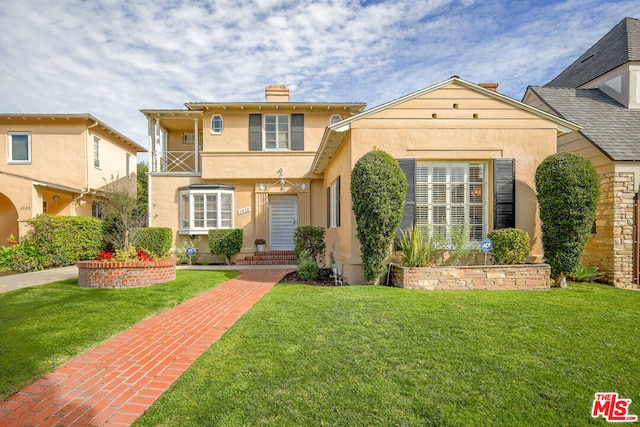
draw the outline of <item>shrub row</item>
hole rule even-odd
[[[105,222],[95,218],[62,216],[42,214],[30,221],[31,230],[19,244],[9,247],[0,248],[0,269],[8,270],[21,273],[74,264],[81,260],[92,260],[100,250],[105,248]],[[152,227],[132,230],[132,240],[135,244],[136,249],[142,249],[157,256],[166,256],[170,249],[172,241],[172,232],[170,228],[157,228]]]

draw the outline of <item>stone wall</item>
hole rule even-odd
[[[546,264],[532,264],[501,266],[491,265],[487,266],[437,267],[404,267],[394,264],[391,268],[391,284],[396,287],[425,290],[528,290],[549,289],[551,284],[550,273],[550,266]]]
[[[84,287],[109,288],[118,288],[139,287],[168,282],[176,279],[176,259],[170,259],[159,261],[140,261],[118,262],[88,261],[81,261],[77,263],[79,272],[78,285]]]
[[[595,233],[591,237],[588,243],[582,263],[591,266],[597,266],[605,275],[602,280],[607,283],[622,288],[633,288],[638,286],[634,284],[633,269],[634,201],[636,194],[634,187],[634,174],[630,172],[613,172],[600,175],[601,183],[601,193],[597,208]]]

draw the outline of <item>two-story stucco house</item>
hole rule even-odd
[[[532,239],[532,261],[543,260],[534,184],[535,170],[545,157],[556,152],[557,137],[580,128],[572,123],[502,95],[490,89],[453,77],[448,80],[368,110],[360,103],[318,103],[292,102],[286,86],[268,86],[265,102],[187,103],[184,110],[142,110],[148,120],[150,152],[149,197],[151,225],[171,227],[176,233],[175,242],[190,235],[205,234],[212,228],[244,228],[244,245],[239,258],[253,254],[255,238],[266,238],[269,251],[293,250],[293,233],[297,225],[326,226],[327,263],[333,261],[343,266],[346,283],[364,283],[355,218],[351,210],[350,189],[351,170],[360,157],[375,148],[386,151],[398,159],[410,182],[403,226],[418,223],[447,233],[457,224],[470,224],[471,242],[479,242],[492,229],[513,226],[526,230]],[[201,250],[207,251],[205,237]]]
[[[625,18],[556,77],[544,86],[530,86],[524,95],[523,102],[580,125],[582,130],[558,137],[558,150],[575,152],[590,160],[599,172],[601,180],[601,196],[599,201],[593,235],[589,241],[583,261],[584,265],[596,265],[606,274],[606,281],[618,287],[638,288],[639,238],[636,234],[638,221],[634,206],[640,182],[640,20],[633,18]]]
[[[117,177],[135,194],[137,153],[146,151],[146,149],[89,114],[0,114],[0,150],[6,155],[0,166],[0,245],[4,245],[10,236],[22,237],[28,230],[27,221],[42,213],[77,216],[100,216],[100,205],[94,201],[106,183]]]

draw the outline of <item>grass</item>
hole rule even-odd
[[[621,398],[631,398],[630,414],[640,414],[640,293],[594,285],[572,285],[566,290],[537,291],[503,291],[423,292],[381,287],[314,287],[282,283],[270,291],[214,345],[136,422],[136,426],[192,426],[299,425],[380,426],[566,425],[607,424],[602,418],[592,420],[590,413],[595,392],[617,391]]]
[[[0,295],[0,400],[84,351],[151,316],[182,302],[237,275],[234,271],[178,271],[176,280],[168,283],[141,288],[125,289],[88,289],[77,286],[77,279],[70,280],[17,290]]]

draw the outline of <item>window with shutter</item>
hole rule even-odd
[[[494,187],[494,229],[511,228],[515,228],[515,159],[493,159],[493,165]]]
[[[416,220],[417,211],[416,210],[416,159],[398,159],[399,164],[406,177],[408,185],[405,202],[404,213],[397,234],[399,235],[401,230],[405,230],[409,227],[413,226]]]
[[[262,151],[262,114],[249,114],[249,151]]]
[[[304,150],[304,114],[291,114],[291,150]]]

